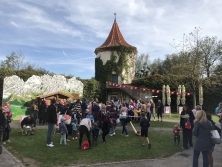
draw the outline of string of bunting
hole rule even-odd
[[[122,84],[118,84],[110,82],[106,82],[106,84],[113,87],[124,88],[130,88],[132,90],[141,90],[145,92],[145,91],[149,90],[150,91],[151,89],[152,93],[159,93],[163,91],[161,90],[154,89],[148,88],[144,88],[132,86]],[[171,95],[179,95],[180,93],[176,91],[170,91],[171,93]],[[186,94],[186,96],[190,96],[192,94],[189,92],[183,92],[180,94]],[[168,93],[167,90],[166,93]]]

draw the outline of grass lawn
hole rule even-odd
[[[163,119],[167,119],[176,120],[180,121],[180,115],[175,113],[176,114],[163,114]]]
[[[175,123],[173,122],[167,122],[163,121],[163,122],[158,121],[160,122],[156,121],[152,121],[151,120],[150,127],[154,127],[167,128],[174,128]],[[139,127],[139,122],[133,122],[133,124],[135,127]],[[130,126],[129,122],[127,125],[128,126]]]
[[[163,119],[167,119],[176,120],[180,121],[180,115],[178,114],[171,114],[171,117],[170,114],[163,114],[164,118],[163,116]],[[215,114],[212,114],[212,120],[216,123],[218,123],[219,119]]]
[[[116,131],[116,136],[111,137],[107,135],[107,144],[103,144],[100,135],[98,141],[98,146],[92,149],[83,151],[78,149],[78,140],[70,141],[68,147],[63,147],[59,146],[60,135],[58,134],[53,135],[52,139],[54,143],[55,147],[51,148],[46,146],[46,136],[47,130],[43,129],[39,129],[34,136],[22,136],[17,130],[13,129],[10,135],[11,143],[5,145],[7,149],[17,157],[27,166],[39,166],[43,167],[72,165],[87,164],[107,162],[146,159],[165,157],[171,156],[177,152],[181,151],[181,142],[180,146],[174,146],[173,138],[173,134],[169,132],[149,132],[149,137],[152,144],[152,148],[148,149],[147,145],[144,147],[142,147],[141,142],[141,137],[135,135],[131,130],[129,133],[129,137],[125,137],[120,135],[120,131]],[[86,139],[85,137],[83,141]],[[29,159],[29,161],[25,160]]]

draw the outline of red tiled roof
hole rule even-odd
[[[121,33],[119,29],[119,27],[115,20],[113,24],[113,25],[108,37],[104,43],[100,46],[95,49],[95,52],[96,54],[101,51],[106,51],[113,47],[123,46],[125,47],[134,48],[136,52],[137,51],[136,47],[133,46],[127,43]]]

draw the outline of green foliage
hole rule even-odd
[[[194,94],[193,92],[192,85],[192,80],[191,76],[187,76],[181,75],[181,76],[170,74],[166,75],[154,74],[156,75],[151,75],[147,77],[134,80],[133,79],[132,85],[139,87],[144,87],[152,89],[162,90],[163,85],[169,85],[172,92],[173,91],[177,91],[179,85],[184,85],[186,88],[186,92],[191,92],[191,96],[186,96],[186,102],[191,109],[193,108],[193,103],[192,98]],[[218,104],[221,100],[222,90],[222,76],[211,76],[207,78],[203,78],[202,83],[203,87],[204,99],[203,109],[209,112],[213,113]],[[176,109],[176,95],[174,94],[175,95],[171,95],[171,108],[173,112],[177,112]],[[158,93],[160,94],[153,94],[158,96],[159,99],[162,99],[162,93]],[[199,90],[197,89],[195,93],[198,95]],[[198,100],[198,96],[197,97],[197,104],[199,103]],[[217,100],[214,99],[219,99]]]
[[[118,58],[118,62],[117,60],[117,56],[116,56],[113,51],[110,56],[110,60],[107,61],[105,65],[103,65],[103,63],[100,57],[96,58],[95,63],[95,76],[96,80],[97,80],[104,83],[104,82],[108,81],[112,81],[112,72],[114,72],[121,77],[122,81],[125,80],[124,76],[122,75],[122,71],[125,70],[127,74],[128,73],[128,69],[130,68],[132,64],[127,64],[127,62],[131,62],[128,60],[129,55],[133,53],[127,52],[122,52],[122,50],[117,50]]]
[[[0,69],[0,78],[2,81],[5,77],[9,76],[16,75],[16,72],[12,69],[3,67],[1,68]]]
[[[84,86],[83,93],[83,97],[88,101],[89,101],[93,98],[99,98],[101,94],[101,88],[99,82],[94,79],[90,79],[88,80],[81,80],[82,83],[83,81]]]
[[[144,78],[137,79],[132,81],[132,85],[140,87],[149,87],[147,88],[162,90],[163,85],[170,85],[170,87],[172,90],[176,90],[178,87],[178,86],[183,84],[183,78],[182,78],[179,76],[171,74],[166,75],[154,74],[155,75],[150,75]]]
[[[135,68],[136,74],[134,75],[138,78],[145,76],[147,76],[149,74],[150,70],[149,63],[150,65],[149,60],[149,56],[148,54],[144,55],[146,54],[142,54],[140,55],[136,55],[135,58]]]
[[[120,76],[122,81],[126,80],[122,74],[122,71],[126,70],[126,75],[128,72],[130,67],[134,66],[134,61],[130,61],[133,59],[133,53],[136,53],[136,48],[132,47],[119,46],[117,47],[112,47],[108,50],[111,51],[110,60],[107,61],[105,65],[103,65],[103,63],[100,57],[96,58],[95,61],[95,79],[100,82],[101,94],[99,97],[101,97],[102,101],[105,102],[106,98],[106,81],[112,81],[112,72],[114,72],[119,76]],[[117,56],[113,53],[116,52],[118,56],[118,60],[117,61]]]
[[[151,89],[162,90],[163,85],[168,85],[170,86],[170,90],[172,91],[177,91],[179,85],[185,85],[186,89],[187,92],[191,92],[191,90],[188,80],[189,82],[189,78],[184,77],[176,75],[171,74],[165,75],[156,74],[154,75],[150,75],[144,78],[137,79],[132,81],[132,84],[133,86],[150,88]],[[172,112],[177,112],[176,96],[176,92],[175,93],[174,95],[171,95],[171,108]],[[187,104],[192,108],[193,103],[192,102],[192,93],[191,96],[187,96],[186,101]],[[159,97],[153,99],[156,104],[158,99],[162,99],[162,94],[161,92],[159,93],[155,93],[152,95],[156,95]]]
[[[2,60],[0,64],[0,67],[7,68],[15,70],[19,70],[23,68],[24,64],[24,57],[22,53],[20,52],[12,52],[11,55],[6,56],[6,60]]]
[[[29,80],[27,79],[34,75],[39,76],[43,76],[41,75],[47,74],[47,72],[43,70],[39,69],[34,70],[36,69],[23,69],[21,70],[15,70],[16,75],[23,79],[25,81]]]

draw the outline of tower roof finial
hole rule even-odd
[[[116,21],[116,13],[114,13],[115,18],[114,19],[114,24]]]

